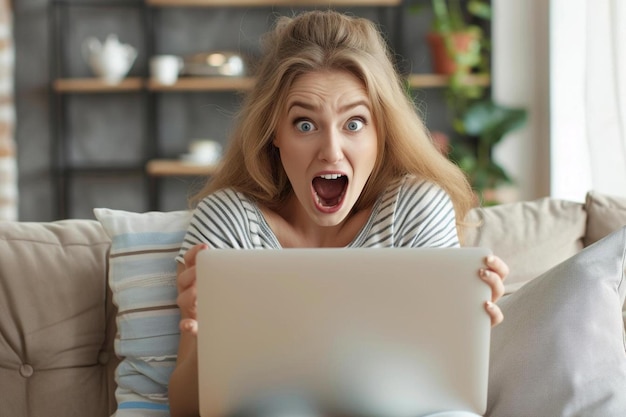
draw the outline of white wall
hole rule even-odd
[[[519,189],[518,199],[528,200],[550,195],[550,150],[549,41],[549,0],[493,0],[492,37],[493,41],[492,84],[494,101],[504,105],[525,107],[528,111],[528,121],[525,127],[508,135],[495,150],[495,158],[514,178]]]

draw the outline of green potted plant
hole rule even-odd
[[[461,0],[431,0],[433,15],[433,24],[427,38],[431,53],[435,73],[450,75],[461,74],[467,74],[471,69],[476,67],[480,64],[483,57],[481,53],[482,44],[484,40],[482,30],[478,25],[469,24],[466,20],[466,13],[461,5]],[[483,1],[473,0],[467,4],[467,12],[474,10],[484,10],[484,7],[478,9],[476,5],[483,5]]]
[[[456,138],[449,149],[449,157],[459,165],[466,173],[479,199],[483,205],[491,205],[499,203],[495,191],[501,186],[514,183],[504,168],[499,165],[493,158],[493,150],[506,134],[520,128],[526,123],[527,113],[525,109],[502,106],[491,99],[486,98],[473,102],[462,116],[460,123],[454,130],[462,136]]]
[[[480,98],[484,93],[484,87],[472,81],[469,75],[475,72],[488,76],[490,69],[490,42],[482,27],[474,22],[487,21],[491,20],[491,8],[489,0],[430,0],[433,17],[432,26],[427,36],[427,40],[431,53],[431,57],[434,73],[449,75],[446,94],[448,98],[448,102],[453,114],[454,123],[458,123],[458,115],[463,113],[471,100]]]
[[[491,6],[489,0],[430,0],[433,17],[432,27],[427,36],[433,60],[433,71],[449,76],[445,93],[450,114],[453,133],[443,148],[445,153],[465,171],[479,199],[486,205],[497,203],[491,196],[490,191],[507,184],[512,184],[512,179],[505,170],[493,160],[493,149],[506,134],[521,127],[526,122],[526,110],[506,107],[493,101],[487,88],[475,82],[470,75],[477,73],[490,76],[490,40],[482,26],[474,22],[489,22],[491,18]],[[410,2],[410,7],[415,10],[425,5],[423,0]],[[443,64],[437,62],[442,56],[449,62]],[[434,132],[433,136],[441,138],[441,132]]]

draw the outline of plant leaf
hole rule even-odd
[[[463,124],[467,133],[476,136],[492,145],[500,141],[504,135],[512,131],[520,128],[525,124],[527,117],[527,110],[519,108],[513,108],[502,106],[494,102],[490,99],[474,102],[468,109],[466,113],[463,117]]]
[[[470,0],[468,3],[467,8],[470,13],[475,16],[489,21],[492,17],[492,10],[491,6],[488,1],[482,0]]]

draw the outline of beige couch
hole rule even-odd
[[[0,222],[0,415],[13,417],[60,416],[102,417],[112,415],[116,409],[114,370],[119,361],[114,351],[114,341],[116,333],[116,311],[107,282],[111,239],[97,220],[67,220],[48,223]],[[467,245],[488,246],[509,263],[512,272],[507,282],[510,292],[626,223],[626,200],[590,193],[585,204],[548,199],[512,204],[477,210],[471,213],[470,220],[482,224],[467,236]]]

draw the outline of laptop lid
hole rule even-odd
[[[490,250],[483,248],[396,248],[390,249],[340,248],[333,249],[235,250],[209,250],[200,252],[197,259],[199,392],[201,417],[249,416],[311,414],[317,413],[385,417],[415,417],[448,410],[467,411],[483,415],[486,408],[490,331],[490,321],[483,304],[490,298],[490,290],[477,274]]]

